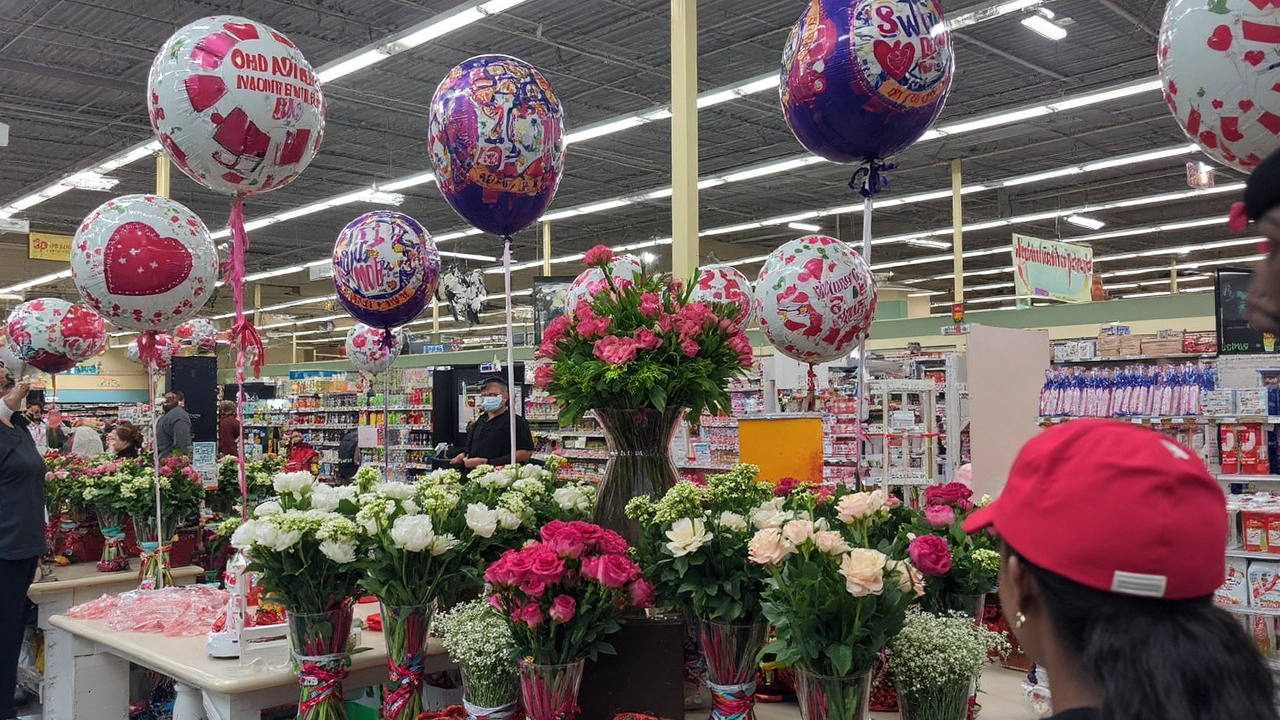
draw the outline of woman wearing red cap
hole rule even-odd
[[[1227,522],[1224,494],[1198,458],[1163,434],[1112,420],[1077,420],[1049,429],[1026,444],[1016,458],[999,499],[969,516],[964,527],[969,532],[989,527],[1003,539],[999,589],[1002,604],[1023,649],[1046,670],[1051,682],[1055,718],[1062,720],[1277,720],[1274,680],[1264,659],[1237,619],[1213,605],[1213,592],[1223,583]]]

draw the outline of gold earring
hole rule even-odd
[[[1021,628],[1027,620],[1026,616],[1020,611],[1015,613],[1015,619],[1014,628],[1017,629]]]

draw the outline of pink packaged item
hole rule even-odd
[[[108,629],[124,632],[157,633],[172,637],[199,636],[209,632],[216,618],[226,605],[228,593],[208,585],[192,585],[187,587],[129,591],[116,596],[105,595],[96,600],[71,608],[67,614],[72,618],[94,620],[105,619]]]

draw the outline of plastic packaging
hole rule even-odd
[[[70,618],[92,620],[105,620],[109,629],[122,632],[156,633],[171,637],[199,636],[209,632],[218,616],[227,603],[228,593],[208,585],[194,585],[185,587],[132,591],[116,595],[104,595],[96,600],[72,608],[66,613]]]

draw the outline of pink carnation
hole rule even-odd
[[[543,332],[542,343],[547,344],[549,343],[553,345],[563,338],[572,324],[571,319],[563,314],[550,321]]]
[[[637,328],[633,334],[633,338],[640,348],[646,350],[654,350],[661,346],[663,340],[650,330],[646,328]]]
[[[728,347],[734,352],[740,354],[750,353],[752,349],[749,338],[744,333],[738,332],[730,337],[727,343]]]
[[[653,292],[644,292],[641,296],[639,308],[640,312],[649,317],[657,317],[661,310],[661,301],[658,295]]]
[[[584,266],[594,266],[598,267],[608,264],[614,260],[614,253],[609,247],[602,245],[598,245],[585,252],[582,262]]]
[[[638,345],[634,339],[614,336],[606,336],[596,341],[593,351],[594,356],[603,362],[613,365],[623,364],[634,359]]]
[[[681,348],[684,354],[690,357],[695,357],[698,353],[700,348],[698,343],[692,338],[684,340],[681,344]]]

